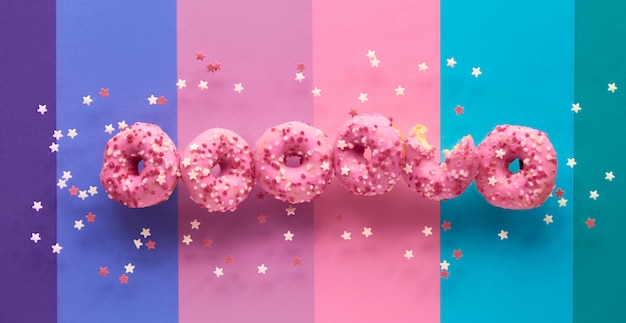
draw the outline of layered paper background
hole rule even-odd
[[[0,159],[1,163],[0,264],[0,322],[626,322],[625,301],[624,220],[620,197],[624,173],[621,131],[626,105],[626,26],[621,20],[626,4],[616,1],[565,0],[516,2],[443,0],[439,1],[224,0],[110,1],[37,1],[0,3]],[[377,112],[392,118],[403,135],[416,123],[427,125],[429,143],[450,150],[462,137],[470,133],[478,144],[497,124],[525,125],[547,132],[559,156],[557,183],[564,197],[551,196],[542,207],[525,211],[502,210],[487,203],[473,185],[457,199],[441,202],[425,201],[400,181],[392,192],[376,197],[351,196],[335,180],[325,193],[312,203],[289,205],[273,199],[257,187],[234,213],[210,214],[194,205],[182,184],[167,202],[146,209],[130,209],[108,199],[98,179],[105,143],[122,127],[139,121],[158,124],[183,150],[200,132],[213,127],[232,129],[252,145],[271,126],[295,120],[311,123],[332,138],[351,113]],[[206,65],[219,61],[221,69],[211,73]],[[296,80],[298,64],[303,64],[302,80]],[[378,67],[365,55],[374,50]],[[450,263],[445,276],[439,263]],[[482,74],[476,77],[470,73],[479,66]],[[291,242],[284,239],[287,232],[295,234]],[[503,230],[509,232],[506,240],[497,235]],[[60,254],[51,252],[58,242]],[[618,90],[606,90],[614,82]],[[446,66],[451,57],[458,63]]]

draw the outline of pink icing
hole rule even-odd
[[[438,162],[436,154],[437,148],[428,144],[425,139],[426,128],[418,124],[411,131],[404,147],[406,154],[403,165],[402,176],[409,187],[426,198],[434,200],[446,200],[459,196],[471,183],[478,171],[478,153],[471,136],[464,137],[459,144],[446,154],[444,162]]]
[[[178,158],[178,151],[169,136],[156,125],[138,122],[131,126],[125,128],[109,140],[106,145],[100,179],[110,198],[118,201],[124,205],[133,208],[139,208],[152,206],[168,199],[177,183],[179,175]],[[143,168],[139,171],[139,164],[143,159]]]
[[[332,178],[332,151],[325,134],[320,130],[304,123],[296,121],[291,121],[268,129],[256,142],[254,154],[257,184],[275,198],[288,203],[298,203],[310,201],[324,191]],[[300,161],[293,165],[287,165],[287,158],[293,158]]]
[[[400,165],[402,157],[402,142],[399,134],[389,119],[379,114],[365,114],[355,116],[346,122],[339,130],[333,147],[334,151],[334,166],[337,177],[344,188],[354,194],[368,196],[380,194],[390,191],[399,179]],[[365,153],[367,149],[370,153],[369,159]]]
[[[521,126],[499,125],[487,135],[478,147],[480,161],[478,173],[475,180],[478,190],[492,205],[509,209],[527,209],[539,206],[546,200],[555,186],[557,164],[556,153],[546,134],[541,131],[527,127]],[[517,158],[523,163],[519,171],[513,174],[507,167]]]
[[[217,128],[207,130],[196,137],[181,155],[181,177],[183,182],[190,194],[190,198],[196,203],[211,212],[216,211],[221,212],[234,211],[241,202],[248,196],[254,185],[253,171],[254,167],[252,153],[249,145],[242,137],[230,130]],[[219,174],[217,169],[213,169],[219,165]]]

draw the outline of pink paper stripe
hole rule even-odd
[[[399,182],[392,192],[376,197],[355,197],[341,188],[336,179],[331,188],[315,202],[315,322],[438,322],[439,315],[439,203],[423,200],[408,189],[404,182]],[[441,64],[439,57],[439,2],[435,0],[388,2],[339,2],[332,0],[318,0],[313,3],[313,64],[314,85],[321,89],[321,96],[314,98],[314,124],[333,138],[337,130],[349,117],[350,108],[360,112],[377,112],[393,118],[401,132],[406,134],[412,125],[420,122],[429,128],[428,139],[434,145],[439,145],[439,71]],[[372,67],[367,50],[374,50],[380,67]],[[365,227],[371,227],[373,235],[367,238],[362,233]],[[432,235],[426,236],[421,232],[425,226],[432,228]],[[361,93],[367,94],[368,101],[363,103],[357,99]],[[351,232],[351,240],[344,240],[341,236],[344,231]],[[419,72],[418,65],[425,62],[428,69]],[[415,257],[407,260],[404,256],[408,249]],[[404,95],[397,95],[395,88],[404,87]]]
[[[182,151],[199,134],[207,129],[216,127],[234,130],[252,145],[269,127],[288,121],[312,122],[311,65],[311,5],[309,0],[280,0],[258,1],[239,0],[219,1],[187,0],[178,2],[177,24],[178,32],[178,78],[186,80],[186,87],[178,91],[178,144]],[[296,216],[287,216],[288,205],[268,197],[257,199],[258,187],[233,214],[208,214],[190,201],[186,190],[179,184],[179,304],[181,322],[313,322],[313,233],[312,204],[296,205]],[[301,83],[295,80],[297,63],[304,63],[304,79]],[[212,74],[205,66],[216,61],[221,63],[221,69]],[[289,230],[294,234],[293,241],[285,241],[283,234]],[[181,242],[184,235],[191,235],[192,242],[187,246]],[[224,275],[219,278],[213,273],[216,267],[222,268]],[[195,218],[201,223],[198,229],[192,229],[190,224]],[[259,274],[257,266],[263,265],[268,268],[265,274]],[[202,91],[197,85],[206,80],[208,89]],[[202,61],[195,57],[200,50],[207,56]],[[203,246],[203,239],[213,240],[210,248]],[[242,93],[234,91],[236,83],[242,83]],[[261,224],[257,217],[262,214],[267,216],[266,222]],[[301,261],[301,265],[293,265],[297,256]],[[230,255],[234,259],[230,265],[226,260]]]

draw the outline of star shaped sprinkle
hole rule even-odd
[[[471,74],[477,78],[482,74],[481,69],[480,71],[480,67],[474,68],[473,66],[472,71],[472,73]]]
[[[413,173],[413,169],[412,165],[408,164],[404,164],[406,165],[403,168],[404,172],[407,174],[411,174]]]
[[[89,188],[88,193],[92,196],[96,195],[97,193],[98,195],[97,188],[96,186],[89,186]]]
[[[567,158],[567,166],[568,166],[572,168],[577,164],[575,160],[575,158]]]
[[[261,274],[266,274],[266,272],[268,269],[264,264],[260,264],[262,265],[257,266],[258,273]]]
[[[556,199],[557,198],[562,198],[565,192],[560,188],[558,188],[555,192]]]
[[[62,249],[63,249],[63,247],[59,245],[58,241],[56,244],[51,246],[52,249],[52,253],[60,254]]]
[[[203,91],[207,89],[208,89],[208,82],[206,81],[200,80],[198,85],[197,86]]]
[[[78,134],[76,129],[75,128],[73,129],[68,129],[68,131],[67,136],[71,138],[72,139],[74,139]]]
[[[610,172],[605,172],[605,179],[609,181],[612,181],[615,177],[613,173],[613,171],[608,171]]]
[[[617,89],[616,83],[609,83],[608,86],[608,91],[613,92],[614,94]]]
[[[217,267],[215,267],[215,270],[213,272],[218,278],[224,275],[223,270],[223,268]]]
[[[159,174],[156,179],[155,181],[160,185],[161,185],[165,184],[166,180],[166,179],[164,174]]]
[[[370,59],[376,58],[376,55],[374,50],[368,50],[368,52],[364,55]]]
[[[199,147],[200,146],[196,143],[192,143],[189,147],[191,151],[194,151],[198,149]]]
[[[141,235],[145,238],[149,237],[150,236],[151,236],[150,228],[142,228],[142,230],[140,234]]]
[[[338,140],[337,143],[337,148],[340,148],[338,149],[343,150],[348,146],[346,142],[344,141],[346,140]]]
[[[499,236],[501,240],[508,239],[508,231],[503,230],[502,229],[498,235]]]
[[[109,89],[107,88],[101,88],[99,92],[99,95],[103,98],[107,97],[108,95],[109,97]]]
[[[559,207],[565,207],[567,203],[568,200],[563,198],[562,198],[558,200]]]
[[[119,277],[118,278],[120,282],[120,284],[128,284],[129,280],[129,275],[128,277],[125,273],[123,274]]]
[[[183,238],[182,243],[186,244],[187,246],[192,242],[194,241],[191,239],[191,235],[183,235]]]
[[[84,201],[87,197],[88,197],[87,192],[86,190],[80,190],[77,197]]]
[[[345,231],[341,234],[341,237],[345,240],[351,240],[351,232]]]
[[[84,97],[83,98],[82,96],[83,100],[82,104],[89,106],[90,106],[90,105],[93,101],[90,95]]]
[[[134,239],[133,242],[136,248],[139,249],[140,249],[140,248],[143,244],[140,239]]]
[[[284,235],[284,240],[287,241],[293,241],[294,234],[289,231],[288,231],[282,235]]]
[[[196,54],[196,59],[202,61],[203,61],[206,56],[204,52],[202,51],[198,51]]]
[[[339,223],[341,223],[343,219],[343,216],[341,214],[337,214],[336,216],[335,214],[335,218],[334,216],[336,222]]]
[[[297,74],[296,72],[295,80],[301,82],[306,78],[302,72],[298,72]]]
[[[38,105],[38,107],[37,112],[41,114],[42,115],[44,115],[47,111],[47,105]]]
[[[462,253],[461,249],[457,249],[459,250],[453,250],[453,257],[457,260],[458,260],[463,256]]]
[[[66,187],[67,187],[66,180],[63,179],[59,179],[57,184],[56,185],[60,188],[58,189],[62,189]]]
[[[444,261],[440,263],[440,270],[448,270],[450,263],[447,262],[447,260],[444,260]]]
[[[63,137],[62,130],[54,130],[53,132],[53,136],[57,141],[61,138]]]
[[[240,93],[244,90],[244,87],[243,87],[241,82],[239,83],[234,84],[234,91]]]
[[[146,244],[147,249],[150,250],[154,250],[156,246],[156,242],[155,242],[151,240],[149,240]]]
[[[134,273],[135,266],[133,265],[131,264],[133,263],[128,263],[125,267],[124,265],[125,271],[125,273]]]
[[[349,173],[350,169],[348,165],[345,165],[341,167],[341,174],[347,176]]]
[[[71,196],[75,196],[78,195],[79,189],[73,185],[72,186],[72,187],[68,189],[69,192]]]
[[[360,101],[363,103],[367,101],[368,101],[367,93],[360,93],[358,99]]]
[[[446,66],[453,68],[454,68],[457,63],[454,58],[455,57],[451,57],[451,58],[446,59],[447,63]]]
[[[573,112],[577,113],[581,110],[583,109],[581,108],[579,103],[574,103],[576,104],[572,104],[571,112],[572,110]]]
[[[304,64],[302,63],[297,63],[296,66],[296,70],[300,72],[304,71],[306,69]]]
[[[54,142],[53,141],[49,147],[50,151],[53,152],[58,152],[59,150],[59,144],[58,144]]]
[[[259,224],[266,223],[267,221],[267,215],[265,214],[259,214],[261,215],[257,216],[257,221],[258,219]]]
[[[40,233],[31,233],[31,235],[30,240],[34,242],[35,243],[36,243],[41,240]]]
[[[75,222],[74,227],[75,228],[80,231],[84,226],[83,222],[81,221],[83,220],[75,220],[77,221],[73,221]]]
[[[179,78],[176,84],[176,86],[180,89],[182,89],[186,87],[187,86],[186,84],[186,80],[180,79]]]
[[[589,198],[592,199],[597,200],[597,199],[600,195],[598,194],[597,190],[592,190],[594,191],[590,191],[590,195]]]
[[[545,225],[550,225],[548,224],[553,223],[553,216],[551,215],[546,214],[544,218],[543,217],[543,221],[547,224]]]
[[[403,86],[398,85],[397,89],[396,87],[395,90],[396,96],[403,95],[404,95],[405,88],[401,87]]]
[[[378,68],[379,66],[380,60],[379,60],[375,57],[371,59],[370,60],[371,67],[374,67]]]
[[[310,92],[312,93],[314,97],[318,97],[321,96],[321,89],[317,87],[316,87]]]
[[[213,241],[207,237],[205,237],[202,242],[204,247],[210,248],[212,245]]]
[[[595,219],[590,218],[586,218],[588,219],[585,221],[586,226],[587,224],[588,229],[593,228],[591,227],[595,227]]]
[[[292,261],[295,267],[296,266],[301,265],[302,260],[301,258],[296,256],[297,257],[294,257]]]
[[[149,105],[156,105],[157,103],[158,98],[152,94],[146,99],[149,101]]]
[[[421,231],[427,238],[430,235],[432,235],[432,227],[426,226],[423,227],[425,228]]]
[[[449,275],[449,274],[448,270],[444,270],[446,269],[443,270],[440,272],[441,278],[448,279]]]
[[[99,272],[97,273],[103,277],[106,277],[109,273],[109,271],[107,267],[106,266],[104,267],[99,267]]]
[[[63,173],[62,178],[66,180],[68,180],[72,178],[71,171],[63,171]]]
[[[450,230],[451,230],[451,222],[444,220],[443,224],[440,226],[443,228],[444,232]]]
[[[109,125],[105,125],[105,129],[104,132],[110,134],[114,131],[114,126],[113,128],[112,124],[107,124]]]
[[[489,177],[488,180],[488,184],[492,186],[496,186],[494,185],[498,182],[494,174],[494,176]]]
[[[117,122],[118,126],[118,129],[123,129],[127,127],[128,127],[128,126],[125,121],[125,120],[120,121],[122,122]]]
[[[225,258],[225,262],[227,265],[231,265],[233,264],[235,259],[233,259],[235,258],[229,255]]]
[[[167,99],[163,96],[162,96],[157,99],[158,105],[164,106],[167,101]]]
[[[221,70],[221,63],[215,61],[206,66],[207,67],[207,71],[213,73],[217,71]]]
[[[40,201],[34,201],[32,206],[32,210],[33,209],[37,212],[39,212],[42,208],[43,210],[42,202]]]
[[[324,161],[320,166],[320,167],[324,172],[325,170],[325,172],[330,170],[330,163],[328,161]]]
[[[291,214],[291,216],[295,215],[296,208],[292,205],[291,205],[285,209],[286,212],[289,217]]]
[[[202,222],[200,222],[196,219],[195,219],[189,223],[191,224],[191,229],[199,229],[199,227],[201,223]]]
[[[404,256],[407,260],[411,260],[409,259],[414,258],[413,251],[414,250],[405,250]]]
[[[355,117],[357,114],[358,116],[358,114],[357,110],[352,108],[348,113],[351,117]]]
[[[429,68],[428,67],[425,62],[421,62],[423,63],[418,64],[418,71],[424,72],[425,71]]]
[[[456,115],[460,115],[464,113],[464,107],[460,105],[457,105],[454,109]]]
[[[497,159],[498,158],[503,159],[503,157],[504,157],[506,153],[505,152],[501,147],[500,149],[499,149],[495,151]]]
[[[372,230],[372,228],[370,227],[364,227],[362,233],[366,238],[368,238],[373,235]]]
[[[96,215],[91,212],[90,212],[84,217],[86,218],[88,223],[90,223],[95,222]]]

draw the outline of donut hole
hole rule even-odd
[[[513,174],[518,173],[523,167],[523,163],[521,159],[517,158],[516,158],[510,162],[508,166],[508,170]]]
[[[286,166],[291,168],[295,168],[299,167],[302,163],[302,158],[299,156],[295,154],[285,155],[285,164]]]

